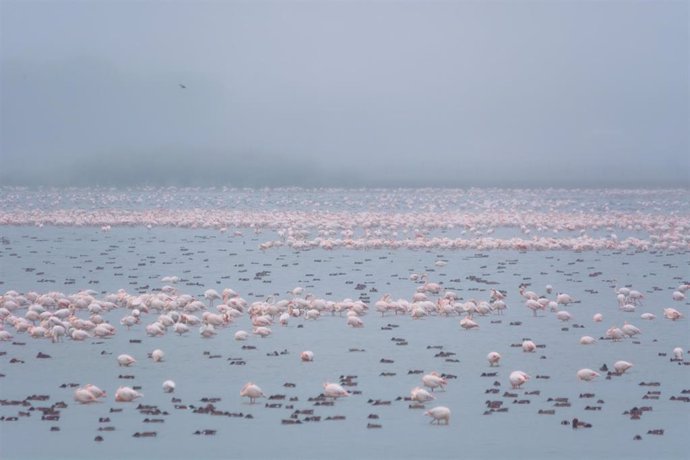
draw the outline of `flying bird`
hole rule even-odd
[[[187,87],[183,84],[180,83],[178,84],[181,89],[186,89]]]

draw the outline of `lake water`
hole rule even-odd
[[[253,331],[246,312],[212,338],[202,338],[195,326],[184,336],[147,337],[145,327],[161,314],[153,310],[129,331],[119,322],[130,310],[121,307],[101,314],[118,329],[114,337],[52,343],[50,339],[34,339],[4,323],[14,338],[0,343],[2,401],[21,401],[32,395],[48,395],[48,400],[0,406],[0,451],[2,459],[179,458],[660,458],[687,458],[690,414],[688,403],[675,398],[690,396],[690,366],[671,360],[675,346],[688,350],[688,300],[674,301],[671,294],[690,279],[689,191],[577,191],[299,190],[168,189],[98,190],[33,190],[4,188],[0,202],[0,291],[73,294],[90,288],[98,300],[121,289],[134,296],[160,292],[165,276],[178,275],[177,292],[203,300],[205,290],[231,288],[248,301],[292,299],[295,286],[326,301],[362,300],[370,306],[361,329],[347,327],[345,314],[322,313],[320,319],[291,318],[285,328],[274,322],[270,337],[236,341],[232,337],[237,330]],[[423,274],[462,299],[488,300],[492,288],[504,290],[508,307],[504,315],[473,316],[481,327],[467,331],[459,326],[460,316],[430,315],[417,321],[408,315],[378,314],[373,305],[385,294],[410,301],[420,283],[409,280],[412,273]],[[559,239],[581,238],[582,234],[618,243],[628,237],[648,242],[606,250],[454,249],[438,245],[425,248],[371,243],[379,238],[422,240],[443,236],[473,241],[484,237],[531,240],[537,234]],[[449,374],[448,385],[428,407],[446,405],[453,412],[448,426],[431,425],[423,410],[410,408],[409,391],[420,384],[422,375],[411,370]],[[518,291],[520,285],[555,300],[556,292],[568,292],[576,302],[564,307],[574,318],[564,324],[549,310],[534,318]],[[323,383],[354,375],[351,397],[337,400],[333,406],[316,405]],[[603,337],[608,328],[626,321],[638,326],[643,334],[620,341],[599,340],[593,346],[578,345],[580,336]],[[619,359],[635,365],[626,373],[583,383],[574,376],[580,368],[611,367]],[[79,405],[68,384],[95,384],[109,393],[101,404]],[[645,295],[634,313],[619,310],[615,287],[629,286]],[[292,237],[302,242],[351,237],[367,242],[364,250],[348,244],[325,250],[322,244],[287,244]],[[139,386],[144,396],[132,404],[115,402],[114,393],[120,385]],[[248,380],[257,383],[267,396],[250,405],[238,392]],[[507,375],[521,369],[532,377],[521,389],[511,390]],[[376,213],[379,224],[342,226],[345,218],[360,219],[363,213]],[[40,408],[66,402],[56,421],[41,420]],[[423,213],[453,224],[424,226],[416,217]],[[193,412],[214,397],[214,407],[229,416]],[[663,317],[664,307],[678,308],[686,317],[674,322]],[[126,352],[138,360],[132,367],[119,367],[115,357]],[[621,224],[580,224],[611,215],[619,216]],[[491,350],[502,354],[500,367],[490,368],[485,357]],[[528,337],[540,346],[533,354],[516,346]],[[52,221],[82,211],[80,225]],[[165,352],[165,361],[156,364],[146,355],[158,347]],[[593,426],[577,429],[561,423],[575,417]],[[161,383],[168,378],[177,382],[174,394],[163,393]],[[161,415],[141,414],[137,404],[157,406]],[[634,407],[647,407],[638,420],[623,414]],[[506,411],[489,411],[486,401],[501,401]],[[573,218],[559,229],[548,216]],[[314,362],[299,361],[303,350],[314,351]],[[156,431],[156,437],[132,437],[136,432]],[[655,313],[654,321],[640,319],[642,312]],[[605,317],[600,324],[591,319],[597,311]],[[88,310],[78,310],[79,318],[89,318]],[[459,225],[464,215],[473,225]],[[24,317],[26,307],[11,313]],[[278,242],[261,251],[260,244]],[[180,226],[160,219],[178,219]],[[214,435],[194,434],[213,429]],[[51,358],[35,358],[40,351]]]

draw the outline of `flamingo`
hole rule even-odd
[[[216,300],[223,298],[220,295],[216,290],[212,289],[209,289],[205,291],[204,296],[209,302],[209,308],[213,308],[213,301]]]
[[[664,317],[673,321],[680,320],[683,316],[679,311],[673,308],[664,308]]]
[[[165,355],[163,351],[159,349],[155,349],[151,354],[151,358],[152,358],[154,362],[162,362]]]
[[[529,340],[524,340],[522,344],[523,353],[524,352],[534,352],[537,348],[535,343],[533,341]]]
[[[340,397],[347,397],[351,395],[339,384],[327,382],[323,384],[324,392],[323,391],[324,396],[336,399]]]
[[[382,317],[383,317],[386,312],[390,309],[390,294],[385,294],[383,298],[379,300],[375,303],[375,307],[378,312],[380,312]]]
[[[354,316],[348,316],[347,321],[347,325],[352,327],[355,328],[360,328],[364,327],[364,324],[360,317]]]
[[[446,426],[449,422],[451,413],[450,409],[444,406],[437,406],[425,412],[425,415],[429,416],[432,418],[430,422],[432,424],[435,422],[440,425],[442,420]]]
[[[422,292],[429,292],[433,294],[438,294],[441,290],[441,286],[437,283],[429,282],[428,279],[428,274],[424,273],[421,278],[423,282],[424,280],[424,285],[418,289]]]
[[[526,291],[524,285],[520,285],[519,292],[521,296],[527,300],[538,300],[539,297],[535,292],[531,291]]]
[[[558,319],[565,322],[566,321],[568,321],[573,318],[572,317],[570,313],[564,310],[561,310],[556,313],[557,320]]]
[[[185,324],[181,322],[178,322],[173,325],[173,331],[179,335],[181,336],[182,335],[189,332],[189,327]]]
[[[82,404],[87,404],[91,403],[98,402],[98,398],[91,392],[85,388],[78,388],[74,393],[74,400]]]
[[[249,334],[247,331],[241,330],[239,331],[237,331],[234,335],[234,339],[238,341],[244,341],[248,339],[249,338]]]
[[[314,353],[311,351],[303,351],[300,355],[300,357],[301,361],[305,362],[309,362],[313,361],[314,357]]]
[[[118,402],[130,402],[134,400],[143,396],[143,395],[130,387],[122,386],[117,389],[115,395],[115,400]]]
[[[287,326],[290,318],[290,314],[287,312],[285,312],[281,314],[279,318],[279,323],[283,326]]]
[[[606,336],[614,341],[617,341],[623,339],[625,335],[621,329],[615,326],[610,327],[606,332]]]
[[[218,333],[217,332],[212,324],[205,324],[201,326],[200,325],[199,331],[200,335],[205,338],[210,338],[216,335]]]
[[[634,335],[641,334],[641,330],[635,326],[626,322],[624,322],[624,324],[621,328],[621,329],[625,335],[629,337],[633,337]]]
[[[72,340],[79,341],[83,341],[90,337],[89,333],[86,331],[78,329],[74,329],[76,330],[72,330],[70,335],[72,339]]]
[[[577,377],[579,380],[586,381],[591,381],[596,377],[600,376],[600,374],[596,372],[591,369],[585,368],[581,369],[577,372]]]
[[[636,290],[630,290],[628,297],[633,305],[640,305],[642,300],[645,296],[640,292]]]
[[[476,328],[479,328],[479,324],[472,320],[471,316],[467,316],[460,321],[460,325],[463,329],[468,330]]]
[[[513,389],[517,389],[521,387],[528,379],[529,381],[530,376],[524,372],[519,370],[517,371],[513,371],[509,376],[509,380],[511,384]]]
[[[632,364],[626,361],[621,360],[616,362],[615,362],[613,367],[614,367],[615,372],[619,374],[623,374],[624,373],[633,366]]]
[[[491,289],[490,293],[490,298],[492,302],[493,302],[505,299],[505,294],[501,291],[496,289]]]
[[[531,298],[526,300],[525,305],[528,308],[533,311],[533,316],[537,317],[537,311],[539,310],[543,310],[544,306],[536,300]]]
[[[447,385],[447,380],[441,376],[436,372],[432,372],[427,374],[422,377],[422,383],[433,391],[437,388],[441,388],[441,390],[445,390],[445,385]]]
[[[98,387],[92,384],[86,384],[83,388],[91,393],[94,397],[99,398],[105,397],[106,396],[106,392],[102,390]]]
[[[256,399],[260,397],[266,397],[259,386],[251,382],[246,383],[240,392],[240,397],[248,397],[250,400],[250,404],[254,404]]]
[[[262,338],[268,337],[272,332],[270,328],[266,327],[255,327],[253,331],[254,334],[258,335]]]
[[[501,358],[500,354],[496,352],[491,352],[487,355],[487,359],[490,364],[490,366],[498,366]]]
[[[131,356],[127,354],[122,354],[117,357],[117,359],[118,365],[121,366],[128,367],[136,362],[136,360]]]
[[[176,385],[174,381],[171,380],[167,380],[163,382],[162,387],[164,392],[167,393],[171,393],[175,391]]]
[[[567,294],[563,293],[561,293],[557,295],[557,297],[556,301],[558,305],[566,305],[572,302],[573,301],[571,296]]]
[[[589,336],[583,336],[582,338],[581,336],[579,343],[583,345],[587,345],[594,344],[596,341],[593,337]]]
[[[424,389],[420,387],[416,387],[411,390],[411,400],[423,404],[436,398],[433,395]]]

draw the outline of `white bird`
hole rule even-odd
[[[189,332],[189,328],[186,324],[179,322],[178,322],[173,325],[173,331],[179,335],[181,336],[181,335]]]
[[[115,400],[119,402],[130,402],[144,395],[129,387],[125,386],[123,387],[119,387],[115,394]]]
[[[159,349],[155,349],[151,354],[151,358],[152,358],[154,362],[162,362],[165,355],[163,351]]]
[[[73,340],[78,341],[83,341],[90,337],[89,333],[83,330],[79,329],[75,329],[74,331],[73,329],[70,335]]]
[[[262,338],[264,338],[268,336],[272,333],[271,329],[267,327],[256,327],[253,331],[254,334],[258,335]]]
[[[535,343],[533,341],[529,340],[525,340],[524,342],[523,340],[522,346],[523,352],[534,352],[537,348]]]
[[[128,367],[132,364],[136,362],[136,360],[131,356],[127,354],[122,354],[117,357],[118,365]]]
[[[234,335],[234,339],[238,341],[244,341],[248,339],[249,337],[249,333],[243,330],[238,330]]]
[[[0,330],[0,341],[7,341],[12,340],[13,337],[12,334],[5,330]]]
[[[472,320],[473,319],[469,316],[464,318],[460,321],[460,325],[463,329],[468,330],[479,327],[479,324]]]
[[[679,360],[683,360],[683,356],[684,352],[682,348],[681,347],[677,347],[673,349],[673,351],[674,359]]]
[[[630,363],[626,361],[621,360],[614,363],[614,369],[618,374],[622,374],[632,367],[633,367],[632,363]]]
[[[500,354],[496,352],[491,352],[487,355],[487,359],[490,364],[490,366],[498,366],[501,358]]]
[[[352,327],[355,328],[360,328],[364,327],[364,323],[363,322],[359,317],[355,316],[348,316],[347,321],[347,325]]]
[[[563,293],[557,295],[557,297],[556,302],[560,305],[566,305],[572,302],[573,301],[570,295]]]
[[[433,395],[424,389],[420,387],[416,387],[411,390],[411,400],[418,402],[423,404],[436,398]]]
[[[621,306],[618,308],[622,311],[627,312],[633,312],[637,309],[636,308],[634,304],[625,304]]]
[[[529,375],[522,371],[513,371],[509,376],[509,380],[511,384],[513,389],[518,389],[530,378]]]
[[[171,393],[175,391],[176,385],[174,381],[171,380],[167,380],[163,382],[162,387],[164,392],[167,393]]]
[[[282,326],[287,326],[290,316],[290,314],[286,312],[283,312],[279,318],[279,321]]]
[[[314,357],[314,353],[311,351],[303,351],[300,355],[300,359],[304,362],[309,362],[313,361]]]
[[[568,311],[562,310],[563,311],[558,311],[556,314],[557,319],[561,320],[562,321],[568,321],[573,318],[572,317],[570,313]]]
[[[587,345],[594,344],[596,341],[593,337],[589,336],[583,336],[582,338],[581,336],[579,343],[583,345]]]
[[[88,389],[84,388],[78,388],[74,393],[74,400],[82,404],[87,404],[95,402],[98,402],[98,398],[91,393]]]
[[[339,384],[327,382],[323,384],[324,392],[323,391],[324,396],[336,399],[337,398],[350,396],[349,392],[348,392]]]
[[[422,377],[422,383],[432,391],[436,388],[440,388],[445,391],[445,385],[447,385],[447,380],[439,375],[437,372],[432,372],[427,374]]]
[[[577,377],[579,380],[586,381],[590,381],[594,379],[596,377],[600,375],[600,374],[596,372],[591,369],[585,368],[581,369],[577,372]]]
[[[86,384],[83,388],[91,393],[94,397],[99,398],[105,397],[107,393],[98,387],[92,384]]]
[[[617,327],[613,326],[606,331],[606,337],[607,337],[615,341],[617,341],[623,339],[625,335],[621,329]]]
[[[634,335],[641,334],[641,330],[635,326],[626,322],[625,322],[621,329],[625,335],[630,336],[628,337],[633,337]]]
[[[596,322],[602,322],[603,320],[603,315],[600,313],[596,313],[593,317],[593,321]]]
[[[213,301],[216,300],[221,299],[221,297],[217,291],[213,289],[209,289],[205,291],[204,296],[209,302],[211,308],[213,305]]]
[[[253,404],[257,398],[261,397],[265,397],[265,395],[262,391],[259,386],[251,382],[247,382],[240,392],[240,397],[248,397],[250,400],[250,404]]]
[[[444,406],[437,406],[425,412],[425,415],[429,416],[432,418],[430,423],[434,423],[441,424],[442,420],[447,426],[449,423],[451,413],[450,409]]]
[[[683,317],[683,315],[677,310],[673,308],[664,308],[664,317],[673,321],[679,320],[679,319]]]
[[[537,316],[537,311],[539,310],[543,310],[545,307],[536,300],[531,298],[530,298],[526,300],[525,305],[533,312],[533,316]]]
[[[319,310],[315,309],[310,309],[308,310],[307,310],[304,317],[308,320],[315,320],[319,318],[321,314]]]
[[[205,324],[201,326],[200,325],[199,331],[201,336],[205,338],[210,338],[216,335],[217,333],[213,325],[211,324]]]

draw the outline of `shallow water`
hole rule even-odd
[[[122,308],[102,315],[119,330],[112,338],[52,344],[48,339],[37,340],[15,333],[13,342],[0,342],[2,400],[21,400],[32,394],[50,395],[49,401],[32,403],[44,407],[63,400],[67,403],[59,421],[42,421],[38,410],[12,421],[0,421],[2,458],[525,458],[685,458],[690,431],[688,403],[669,399],[690,388],[689,366],[669,361],[673,347],[688,349],[687,302],[672,302],[671,293],[690,276],[690,258],[686,252],[547,251],[543,252],[494,251],[326,250],[295,251],[285,247],[259,251],[263,236],[247,232],[240,236],[204,229],[155,228],[116,228],[104,233],[95,228],[0,226],[4,242],[0,247],[0,290],[74,293],[87,288],[103,294],[123,289],[133,294],[161,289],[163,275],[179,275],[178,291],[203,299],[204,290],[230,287],[251,303],[274,294],[275,300],[291,297],[287,292],[297,286],[326,300],[363,299],[371,306],[362,329],[347,328],[345,316],[325,314],[315,322],[293,317],[286,328],[274,323],[271,337],[238,342],[232,336],[238,329],[252,330],[246,314],[211,339],[202,339],[195,328],[186,336],[147,337],[143,328],[158,315],[153,312],[129,332],[118,321],[126,314]],[[459,327],[459,318],[431,316],[421,320],[376,312],[372,305],[385,293],[409,300],[419,285],[408,279],[411,273],[429,273],[429,279],[467,299],[488,300],[490,287],[507,291],[507,314],[475,317],[481,328],[467,332]],[[457,376],[429,407],[439,404],[452,409],[450,426],[430,425],[422,410],[409,408],[409,401],[399,400],[421,383],[421,374],[409,374],[410,370],[436,371]],[[566,308],[575,319],[562,324],[550,311],[534,318],[517,291],[522,282],[541,295],[548,283],[577,300]],[[340,375],[356,375],[357,386],[346,389],[362,391],[325,408],[307,400],[320,394],[323,381],[337,381]],[[599,339],[610,326],[627,320],[642,329],[642,335],[619,342],[600,340],[590,347],[577,344],[583,334]],[[625,375],[581,383],[574,375],[581,367],[596,369],[621,359],[635,364]],[[93,383],[109,392],[103,404],[80,405],[72,400],[73,388],[61,388],[61,383]],[[646,295],[635,313],[619,312],[613,287],[629,285]],[[221,398],[214,406],[223,411],[253,415],[253,419],[210,415],[175,408],[175,404],[202,406],[203,397]],[[245,382],[255,381],[267,395],[286,395],[286,399],[249,404],[238,395]],[[116,403],[112,396],[119,385],[140,385],[144,397],[133,403]],[[297,410],[313,409],[322,421],[288,425],[281,423]],[[521,390],[511,390],[507,375],[518,368],[533,376]],[[146,416],[136,411],[137,403],[157,406],[170,415]],[[530,354],[512,346],[526,338],[545,346]],[[673,306],[687,315],[676,323],[663,318],[663,308]],[[123,352],[131,354],[139,361],[130,368],[118,367],[115,357]],[[487,400],[501,400],[508,411],[485,415]],[[638,421],[622,413],[634,406],[652,406]],[[490,350],[503,355],[500,367],[490,368],[485,359]],[[164,363],[153,363],[146,355],[157,347],[167,353]],[[577,417],[593,426],[576,430],[560,423]],[[175,394],[163,394],[160,383],[169,378],[177,383]],[[0,416],[15,417],[22,406],[0,406]],[[298,353],[309,348],[316,355],[313,363],[301,363]],[[550,398],[568,397],[571,407],[555,407]],[[457,362],[434,356],[442,350],[428,346],[442,346]],[[156,438],[133,438],[134,432],[157,431]],[[644,322],[638,315],[649,310],[658,319]],[[648,391],[660,391],[659,400],[642,399]],[[214,436],[194,435],[195,430],[216,429]],[[604,323],[594,323],[591,318],[596,311],[604,314]],[[231,365],[228,358],[242,358],[247,365]],[[555,415],[538,415],[539,409],[555,409]],[[143,423],[146,418],[163,418],[165,423]],[[51,359],[35,359],[38,351],[49,354]],[[639,386],[640,382],[660,382],[658,387]],[[114,426],[116,431],[98,431],[99,426]],[[374,405],[370,400],[390,401],[390,405]],[[404,338],[408,345],[397,345],[393,338]],[[443,268],[434,264],[439,258],[448,262]],[[336,415],[346,416],[344,420],[325,420]],[[646,434],[663,428],[663,436]],[[582,393],[595,393],[593,398],[579,398]],[[279,403],[283,407],[269,408],[266,403]],[[382,425],[368,430],[367,423]]]

